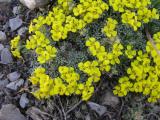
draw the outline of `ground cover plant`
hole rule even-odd
[[[121,96],[126,96],[128,92],[139,92],[145,95],[149,95],[148,102],[156,102],[160,97],[159,93],[160,93],[159,68],[160,59],[159,54],[159,49],[160,32],[155,33],[152,40],[152,44],[150,40],[146,40],[146,49],[141,49],[135,50],[131,44],[123,45],[123,39],[120,38],[118,32],[116,28],[118,23],[123,24],[136,32],[142,26],[150,21],[159,19],[159,14],[157,8],[150,8],[151,4],[151,0],[145,1],[128,1],[124,2],[119,0],[115,1],[114,0],[110,0],[106,2],[101,0],[91,0],[85,1],[81,0],[77,2],[70,0],[58,0],[52,10],[45,16],[39,16],[30,22],[29,30],[30,36],[26,42],[25,49],[35,51],[37,59],[39,63],[40,67],[36,68],[29,79],[33,85],[38,85],[40,88],[32,93],[39,99],[43,98],[47,98],[54,95],[62,95],[81,94],[83,100],[88,100],[94,92],[94,83],[97,83],[100,79],[101,75],[105,74],[105,72],[112,72],[112,66],[117,64],[121,64],[120,55],[130,59],[130,65],[132,66],[126,69],[128,75],[119,79],[119,84],[115,86],[114,90],[114,94]],[[104,23],[104,27],[100,31],[107,39],[105,40],[111,42],[109,49],[113,49],[107,51],[106,46],[102,44],[97,40],[93,37],[88,35],[84,35],[78,42],[82,42],[84,47],[82,51],[78,50],[78,52],[87,51],[88,46],[88,52],[94,57],[88,58],[91,57],[87,54],[84,56],[87,56],[86,60],[81,59],[79,63],[74,66],[65,65],[64,63],[61,64],[55,63],[59,65],[56,69],[54,64],[55,58],[58,53],[63,55],[58,47],[60,47],[61,41],[67,41],[68,34],[73,34],[77,32],[81,37],[80,32],[84,30],[96,20],[101,18],[103,16],[107,17],[107,19]],[[22,57],[23,51],[21,53],[19,42],[21,38],[18,36],[11,41],[11,47],[12,53],[15,57],[20,58]],[[47,67],[43,67],[44,64],[48,64],[54,68],[53,72],[58,71],[59,76],[52,78],[44,72],[47,71],[53,73],[47,70]],[[109,7],[120,17],[119,21],[110,17],[110,16],[105,14],[109,9]],[[85,73],[83,80],[79,77]],[[77,49],[79,49],[75,47],[83,47],[81,46],[71,47]],[[83,57],[82,55],[77,57]],[[58,60],[62,61],[61,59]]]
[[[81,96],[82,101],[86,101],[90,100],[97,89],[100,82],[104,76],[106,77],[105,81],[113,82],[114,84],[112,90],[114,94],[120,97],[124,97],[133,93],[135,94],[144,96],[146,101],[150,103],[157,103],[160,99],[160,51],[160,5],[157,1],[145,0],[58,0],[54,1],[52,8],[49,12],[42,13],[30,22],[28,33],[28,37],[17,36],[11,40],[11,52],[16,59],[29,59],[28,62],[31,69],[29,69],[30,77],[27,79],[31,82],[30,87],[31,87],[30,91],[38,100],[53,99],[54,96],[61,96],[65,97],[76,96]]]

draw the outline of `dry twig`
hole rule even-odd
[[[122,97],[121,100],[121,104],[122,102],[120,110],[118,114],[119,120],[124,106],[124,103]]]
[[[160,52],[157,48],[155,43],[150,34],[147,27],[145,29],[146,35],[148,39],[152,45],[153,47],[156,51],[159,56],[160,56]]]
[[[60,97],[58,95],[58,98],[62,111],[64,118],[64,120],[67,120],[66,114],[67,115],[62,104]]]
[[[70,109],[66,112],[66,116],[68,114],[81,104],[83,101],[81,100],[77,103]]]

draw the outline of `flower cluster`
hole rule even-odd
[[[129,92],[133,85],[129,80],[130,79],[126,76],[123,77],[122,76],[119,80],[119,84],[121,84],[116,86],[114,91],[113,92],[114,94],[120,96],[120,97],[125,96],[126,96],[128,92]]]
[[[86,22],[87,23],[91,23],[94,19],[98,19],[103,12],[103,11],[108,10],[109,7],[108,6],[105,2],[102,1],[104,0],[80,0],[80,4],[77,5],[73,10],[73,12],[75,16],[80,16],[82,20]]]
[[[64,95],[68,96],[74,94],[78,95],[82,95],[82,100],[88,100],[92,95],[94,91],[94,88],[92,84],[91,78],[87,79],[89,80],[83,83],[79,81],[80,77],[78,73],[76,73],[72,67],[60,66],[58,70],[59,70],[60,76],[53,79],[48,76],[50,75],[45,74],[45,69],[40,67],[35,69],[32,75],[29,79],[32,83],[34,85],[39,87],[39,89],[35,91],[33,91],[34,96],[39,99],[48,98],[55,95]]]
[[[92,71],[92,76],[90,74],[90,76],[87,81],[83,83],[78,80],[80,80],[80,76],[79,74],[75,72],[73,67],[60,66],[59,69],[60,77],[63,81],[64,85],[63,86],[64,90],[64,95],[68,95],[66,96],[74,94],[78,95],[82,95],[82,100],[88,100],[92,95],[94,91],[94,88],[92,83],[93,79],[94,81],[98,80],[96,79],[100,80],[100,78],[98,79],[97,76],[96,76],[98,74],[94,73],[97,74],[95,75],[94,75]],[[59,95],[63,95],[63,94],[61,94]],[[55,87],[57,86],[56,84]],[[81,62],[80,64],[82,64]],[[91,72],[89,73],[91,74]]]
[[[81,0],[79,4],[77,5],[74,4],[72,0],[58,0],[58,5],[54,7],[52,11],[50,11],[46,17],[40,16],[36,19],[34,19],[32,23],[30,25],[29,30],[30,32],[34,32],[38,30],[43,26],[46,25],[51,26],[51,35],[54,41],[58,41],[62,39],[63,40],[67,38],[67,34],[70,32],[76,32],[79,30],[83,29],[86,25],[87,23],[91,23],[93,20],[98,19],[103,12],[103,11],[108,10],[108,5],[104,2],[101,0],[87,0],[85,1]],[[73,12],[73,16],[72,14]]]
[[[98,61],[94,61],[90,62],[91,61],[85,61],[87,62],[83,63],[82,62],[78,64],[79,69],[88,75],[89,76],[88,80],[89,79],[94,82],[98,82],[100,79],[101,73],[98,67],[99,64]]]
[[[114,29],[116,29],[116,25],[119,23],[114,19],[110,18],[108,18],[106,22],[107,23],[102,30],[105,34],[107,37],[112,38],[117,36],[117,31]]]
[[[143,93],[143,95],[145,95],[149,96],[148,101],[151,102],[156,102],[160,97],[159,92],[160,94],[160,83],[159,79],[160,75],[160,56],[150,42],[148,40],[145,53],[141,51],[141,50],[137,52],[136,58],[131,62],[131,67],[128,68],[127,71],[128,76],[125,76],[119,79],[119,85],[116,86],[114,92],[114,94],[116,94],[120,96],[124,96],[127,95],[128,92],[134,92]],[[153,38],[158,50],[160,50],[160,32],[156,33],[158,34],[154,34]],[[133,54],[129,57],[133,58]],[[152,56],[153,60],[151,58]]]
[[[141,22],[139,21],[137,16],[135,12],[131,12],[130,10],[126,10],[126,12],[122,14],[121,19],[122,17],[122,22],[126,24],[129,24],[131,26],[133,26],[131,27],[135,30],[133,31],[137,31],[138,28],[141,27]]]
[[[134,31],[137,31],[138,28],[141,27],[142,23],[148,23],[150,20],[155,19],[159,19],[159,14],[156,12],[158,12],[157,9],[153,8],[154,9],[149,9],[149,4],[150,6],[151,2],[150,0],[126,0],[128,1],[124,0],[109,0],[109,5],[113,7],[114,11],[118,11],[118,12],[122,13],[121,19],[122,17],[122,22],[131,26],[132,28],[133,26]]]
[[[43,98],[48,98],[50,97],[50,93],[52,88],[54,84],[52,79],[47,75],[45,73],[45,69],[40,67],[38,68],[36,68],[33,73],[31,77],[29,79],[32,83],[34,85],[39,85],[39,89],[33,92],[33,95],[37,97],[36,98],[40,99]]]
[[[29,26],[29,33],[33,33],[37,31],[39,31],[39,30],[45,23],[45,18],[43,16],[39,16],[39,17],[32,20]]]
[[[96,40],[95,38],[90,38],[86,41],[86,45],[89,49],[89,52],[98,59],[99,67],[100,65],[100,70],[103,71],[109,72],[111,68],[111,65],[118,64],[120,63],[119,56],[122,55],[122,51],[120,51],[124,48],[123,47],[119,42],[115,42],[113,45],[113,47],[112,52],[106,52],[105,47],[100,45],[101,44],[97,41]]]
[[[33,49],[31,50],[35,49],[35,53],[36,52],[38,56],[38,60],[40,64],[46,63],[47,62],[53,58],[57,57],[56,56],[57,49],[54,47],[50,45],[50,43],[49,39],[47,39],[43,33],[39,31],[36,31],[34,36],[33,34],[29,39],[30,40],[27,40],[26,44],[26,48],[29,49]]]
[[[133,46],[129,45],[127,45],[127,49],[125,51],[125,55],[130,59],[134,58],[136,55],[136,50],[133,50]]]
[[[20,36],[15,37],[12,41],[11,39],[11,51],[14,57],[21,58],[20,50],[20,46],[19,41],[20,43]]]
[[[142,9],[147,7],[149,7],[147,6],[151,4],[150,0],[109,0],[109,5],[113,7],[114,11],[123,12],[125,12],[126,9],[132,9],[130,10],[135,9]]]

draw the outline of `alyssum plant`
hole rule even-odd
[[[73,0],[58,0],[56,4],[51,11],[50,10],[46,16],[40,16],[32,20],[29,27],[29,31],[30,35],[26,41],[26,45],[25,46],[26,50],[30,50],[34,51],[37,55],[37,60],[39,63],[40,67],[36,68],[33,72],[29,79],[34,87],[36,86],[32,93],[39,99],[48,98],[55,95],[64,95],[68,96],[73,94],[82,96],[82,100],[87,100],[91,97],[94,92],[95,88],[95,84],[101,80],[101,76],[107,72],[111,72],[112,67],[117,64],[121,64],[121,56],[126,57],[130,62],[130,67],[126,68],[126,72],[123,77],[122,75],[119,79],[118,85],[116,85],[113,91],[114,94],[120,96],[126,96],[130,92],[142,93],[143,95],[148,96],[148,102],[156,102],[160,97],[160,79],[159,81],[160,73],[160,56],[158,52],[156,52],[160,50],[160,32],[154,34],[153,37],[154,45],[149,41],[147,41],[145,50],[135,50],[132,45],[125,45],[121,44],[123,40],[120,40],[119,35],[117,30],[118,24],[122,23],[126,25],[131,27],[135,31],[142,27],[144,23],[146,24],[155,19],[159,20],[159,15],[157,9],[153,8],[151,10],[151,0],[110,0],[106,2],[102,0],[80,0],[78,3]],[[117,13],[122,20],[117,20],[108,15],[101,34],[105,35],[107,39],[111,40],[113,44],[109,47],[113,49],[108,49],[109,46],[105,46],[98,40],[94,37],[87,37],[81,41],[85,43],[85,47],[90,55],[89,59],[78,63],[76,69],[72,66],[60,65],[57,69],[58,75],[53,78],[47,74],[47,68],[41,66],[55,60],[58,53],[60,52],[58,43],[68,40],[68,35],[70,34],[79,33],[83,30],[89,25],[96,20],[103,17],[103,14],[109,10],[113,10],[113,14]],[[11,40],[11,50],[14,56],[21,59],[23,54],[20,48],[21,45],[19,41],[22,37],[18,36]],[[81,80],[81,76],[85,76],[85,79]]]

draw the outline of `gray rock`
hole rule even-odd
[[[11,0],[0,0],[0,3],[7,3],[11,2]]]
[[[101,116],[107,111],[106,107],[103,106],[93,102],[88,102],[87,104],[90,108],[90,109],[94,111],[100,116]]]
[[[7,31],[9,27],[9,22],[8,21],[3,25],[3,29]]]
[[[120,102],[119,98],[112,93],[113,92],[108,91],[107,90],[103,96],[102,101],[101,101],[103,105],[108,105],[114,107],[116,107]]]
[[[49,3],[50,0],[20,0],[21,3],[27,7],[32,10],[36,8],[41,7]]]
[[[23,27],[18,30],[18,34],[21,36],[28,30],[27,27]]]
[[[28,100],[27,95],[26,93],[22,94],[19,102],[19,103],[21,107],[21,108],[25,108],[29,102],[29,98]]]
[[[20,80],[17,80],[8,84],[6,87],[6,88],[16,91],[24,84],[24,80],[22,79],[18,79]]]
[[[0,111],[0,120],[28,120],[24,117],[25,116],[21,114],[19,110],[16,106],[11,104],[6,104],[8,105],[3,105],[1,110]]]
[[[4,74],[0,73],[0,78],[1,80],[4,76]]]
[[[4,48],[1,53],[1,61],[0,62],[3,64],[8,64],[13,62],[12,56],[9,50],[7,49],[9,48]]]
[[[14,8],[13,6],[13,11],[12,11],[14,15],[18,15],[20,10],[20,6],[15,6]]]
[[[0,31],[0,41],[3,41],[7,39],[5,32]]]
[[[9,73],[7,76],[8,79],[13,82],[14,81],[18,80],[20,78],[21,74],[16,71],[15,72]]]
[[[16,17],[9,20],[9,26],[11,29],[11,31],[17,30],[22,24],[22,19],[19,18],[19,16]]]
[[[0,44],[0,50],[1,52],[4,48],[3,44]]]
[[[0,80],[0,90],[3,90],[9,82],[6,78],[5,80]]]

